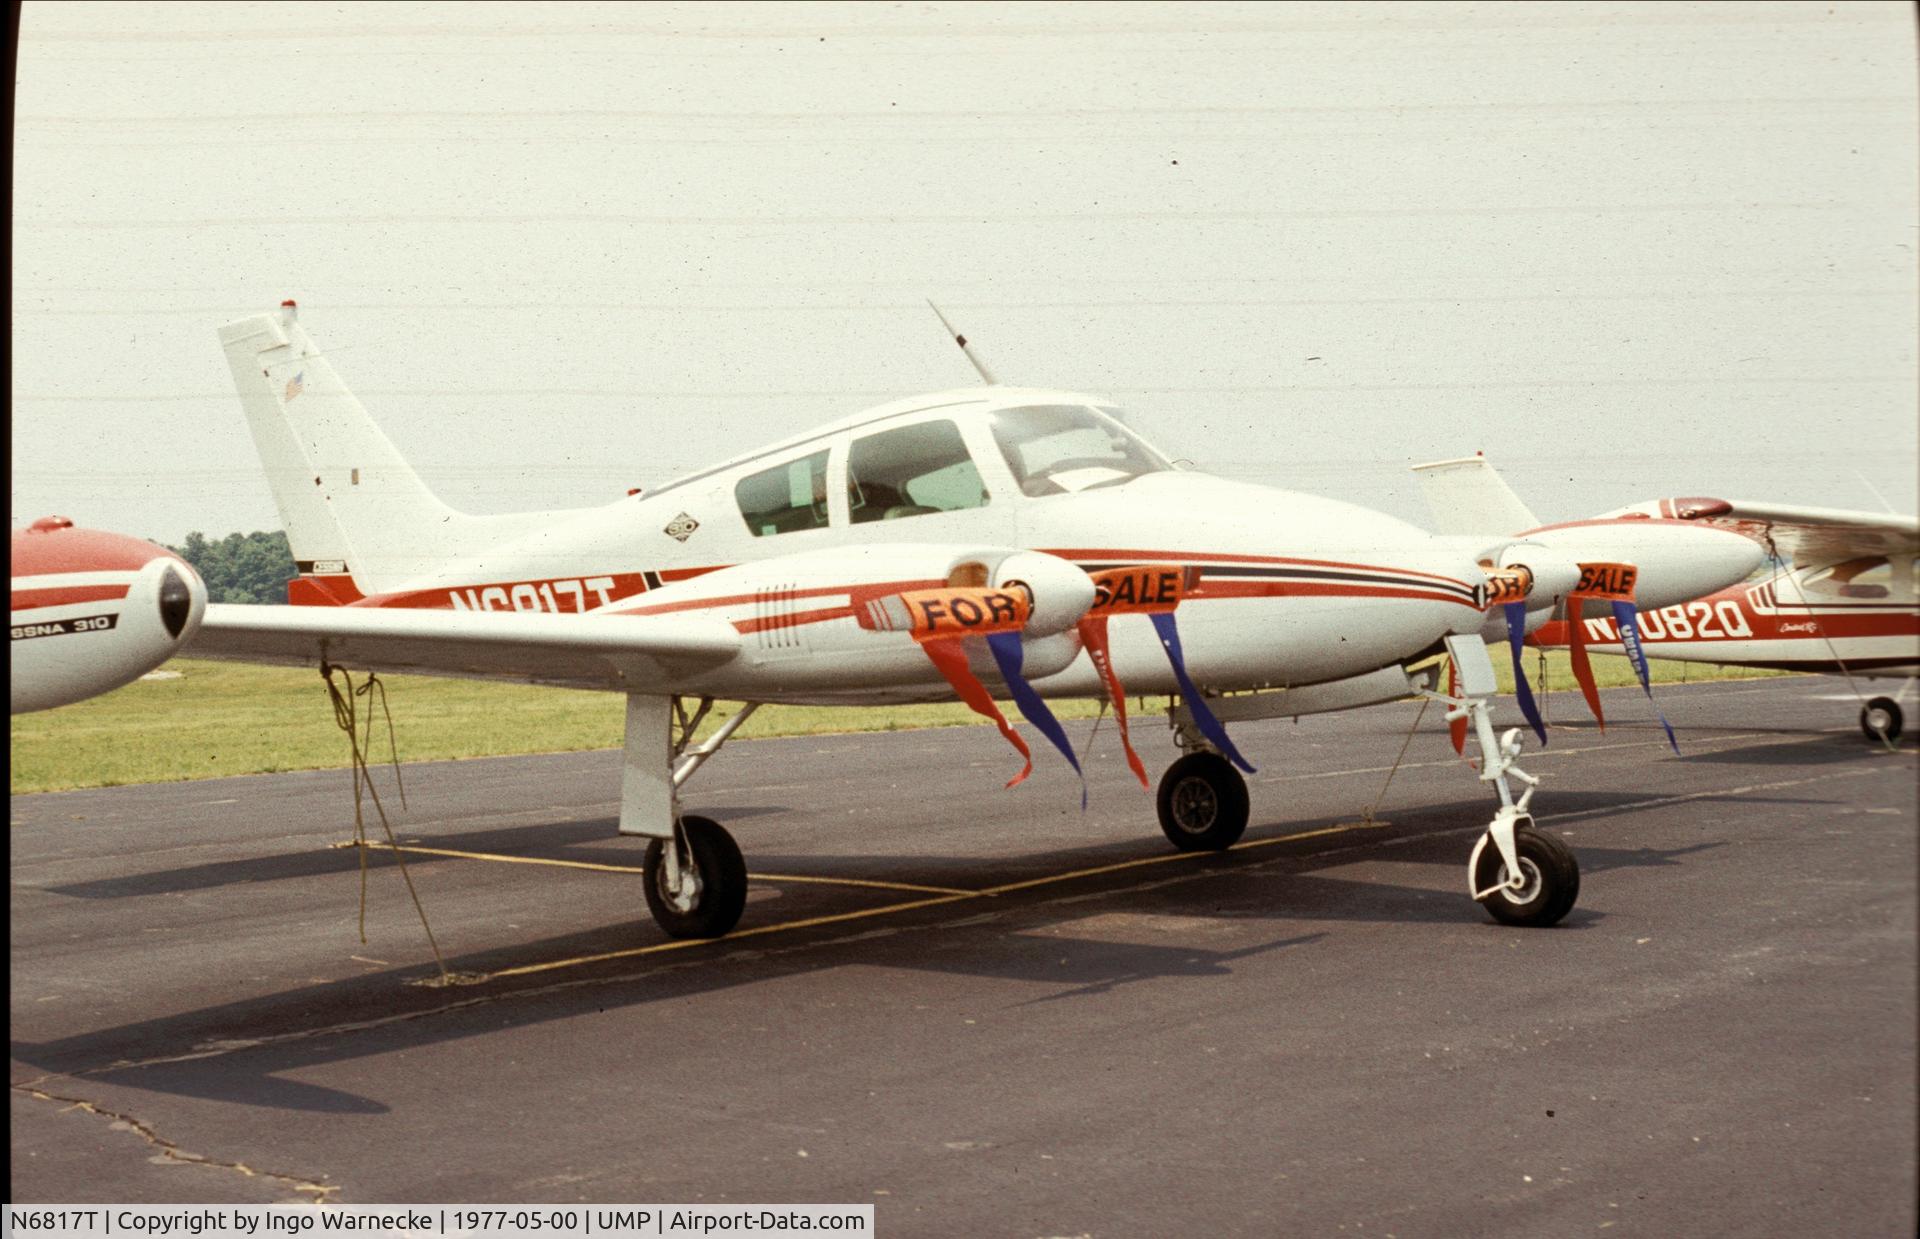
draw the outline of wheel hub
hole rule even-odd
[[[1500,893],[1508,901],[1517,905],[1523,905],[1539,897],[1544,884],[1544,878],[1538,866],[1529,858],[1522,856],[1519,860],[1520,873],[1517,877],[1503,865]]]
[[[677,889],[664,863],[660,868],[657,885],[664,900],[674,911],[684,914],[692,912],[698,904],[703,885],[698,865],[690,855],[682,852],[679,868],[679,881]],[[677,842],[669,845],[678,848]]]
[[[1205,779],[1189,778],[1180,782],[1174,789],[1171,799],[1171,805],[1175,821],[1183,830],[1196,834],[1205,832],[1214,822],[1219,810],[1217,798],[1211,785]]]

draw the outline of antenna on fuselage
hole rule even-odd
[[[998,381],[979,358],[974,354],[965,336],[955,329],[938,306],[928,299],[928,305],[936,315],[947,332],[954,340],[986,385],[998,385]]]

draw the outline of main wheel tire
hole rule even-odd
[[[1162,776],[1156,797],[1159,820],[1167,839],[1182,851],[1226,850],[1241,837],[1248,823],[1250,802],[1246,783],[1238,771],[1223,756],[1210,752],[1198,752],[1181,757]]]
[[[1580,877],[1577,861],[1570,847],[1560,838],[1521,827],[1515,834],[1516,851],[1525,880],[1518,891],[1506,885],[1509,873],[1498,849],[1490,843],[1481,850],[1473,876],[1476,891],[1498,883],[1501,888],[1482,901],[1490,915],[1505,924],[1543,928],[1560,922],[1573,907],[1579,893]]]
[[[647,905],[654,919],[669,936],[676,938],[714,938],[726,934],[739,922],[746,900],[748,877],[742,853],[728,832],[711,818],[691,815],[681,817],[680,832],[692,857],[681,855],[682,878],[693,877],[692,890],[677,900],[666,887],[667,868],[664,862],[667,840],[651,840],[645,853],[643,878]]]
[[[1897,741],[1902,733],[1903,725],[1903,713],[1897,702],[1889,697],[1882,696],[1869,700],[1860,713],[1860,722],[1863,733],[1870,739],[1891,742]]]

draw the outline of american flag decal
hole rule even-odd
[[[283,401],[290,401],[303,391],[304,371],[298,373],[287,382],[284,391]]]

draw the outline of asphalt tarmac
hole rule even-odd
[[[1430,711],[1388,784],[1416,706],[1234,727],[1252,761],[1253,826],[1228,855],[1173,854],[1105,727],[1092,748],[1090,809],[1063,764],[1036,740],[1034,779],[1003,792],[1018,761],[988,727],[729,745],[689,786],[686,803],[732,829],[756,877],[741,929],[718,944],[669,943],[646,916],[637,873],[643,843],[615,836],[616,752],[408,765],[402,812],[388,770],[377,775],[435,939],[461,984],[443,986],[391,852],[354,849],[348,775],[339,770],[12,798],[12,1197],[13,1201],[874,1202],[881,1235],[1136,1236],[1182,1235],[1912,1234],[1916,1183],[1916,749],[1870,746],[1837,680],[1794,679],[1665,688],[1684,756],[1670,755],[1638,692],[1606,694],[1612,727],[1562,726],[1522,763],[1543,779],[1534,810],[1574,847],[1584,874],[1579,907],[1554,930],[1502,928],[1465,895],[1465,858],[1493,805]],[[1160,721],[1134,727],[1153,773],[1173,755]],[[1549,717],[1574,715],[1571,695],[1554,694]],[[365,943],[357,931],[365,856]]]

